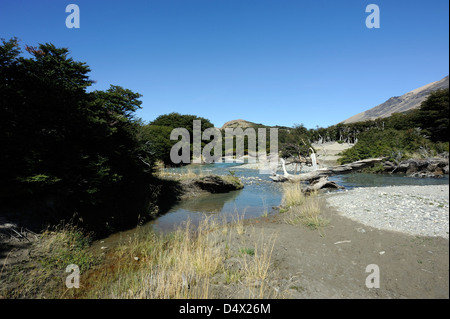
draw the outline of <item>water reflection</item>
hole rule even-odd
[[[228,193],[218,194],[211,194],[201,195],[195,198],[186,200],[174,206],[171,211],[177,210],[181,208],[190,212],[195,213],[218,213],[223,210],[225,205],[229,202],[235,202],[235,199],[238,197],[242,190],[232,191]]]
[[[419,185],[440,185],[449,183],[449,177],[448,175],[441,178],[423,178],[409,177],[405,175],[399,174],[394,175],[388,174],[374,174],[356,173],[344,175],[330,177],[329,179],[337,183],[346,187],[346,189],[351,189],[357,187],[369,187],[392,186]]]

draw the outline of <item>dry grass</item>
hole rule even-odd
[[[64,279],[69,274],[65,272],[66,267],[71,264],[79,265],[80,271],[85,271],[97,263],[97,259],[89,252],[90,238],[81,231],[74,227],[65,225],[52,230],[48,230],[42,233],[36,241],[34,241],[30,249],[31,262],[2,268],[0,275],[0,298],[60,298],[64,293]]]
[[[312,229],[319,229],[327,225],[330,222],[320,216],[320,202],[317,193],[313,193],[307,196],[303,193],[300,183],[285,183],[283,186],[283,196],[282,203],[285,208],[281,210],[285,212],[284,221],[289,224],[294,225],[300,223]]]
[[[206,217],[195,227],[189,222],[170,234],[161,234],[137,231],[127,238],[123,238],[119,246],[109,249],[103,260],[93,263],[90,246],[83,240],[82,233],[73,228],[68,228],[44,233],[33,250],[35,259],[19,269],[4,269],[4,274],[9,280],[8,285],[1,285],[0,295],[6,298],[77,298],[106,299],[113,298],[190,299],[221,298],[221,289],[217,285],[237,285],[236,290],[249,292],[247,298],[269,298],[269,292],[264,283],[270,274],[272,254],[275,238],[261,235],[255,244],[251,241],[243,245],[239,241],[249,239],[242,235],[249,231],[244,224],[243,214],[236,214],[233,222],[219,221],[213,217]],[[65,267],[70,263],[81,267],[80,289],[66,289],[65,284]],[[229,258],[238,259],[241,266],[237,269],[229,268],[226,262]],[[239,253],[238,247],[251,247],[252,254]],[[213,283],[215,288],[211,289]]]
[[[200,171],[201,172],[196,172],[191,168],[187,168],[187,170],[186,171],[182,173],[178,173],[172,172],[164,168],[162,168],[156,172],[155,175],[161,178],[166,178],[178,180],[185,180],[198,178],[204,176],[204,173]]]
[[[193,299],[220,298],[222,297],[211,292],[211,284],[219,277],[224,279],[223,285],[233,283],[249,292],[247,298],[267,298],[268,289],[264,288],[264,282],[269,276],[271,264],[271,258],[275,240],[273,236],[268,239],[262,235],[255,244],[251,255],[239,253],[241,266],[239,271],[225,267],[227,258],[236,257],[230,249],[236,246],[233,238],[236,234],[241,238],[245,231],[243,215],[236,214],[232,223],[219,222],[216,218],[205,217],[195,230],[189,222],[170,235],[148,234],[146,238],[131,238],[113,253],[117,257],[115,273],[106,274],[89,290],[93,292],[85,297],[93,298],[144,298],[161,299],[172,298]],[[255,281],[260,281],[259,286],[255,288]]]
[[[287,182],[283,184],[283,192],[282,205],[287,207],[298,206],[303,204],[305,200],[305,196],[302,190],[300,183],[296,182]]]
[[[256,298],[260,299],[264,298],[273,297],[272,295],[267,295],[268,293],[266,285],[266,281],[269,277],[270,273],[271,261],[272,255],[276,240],[276,236],[272,235],[267,238],[260,233],[260,238],[255,244],[253,249],[251,249],[251,254],[245,254],[243,259],[241,262],[243,277],[246,285],[249,289],[249,294],[248,298]]]
[[[244,234],[245,230],[244,221],[245,213],[245,209],[244,212],[241,214],[239,214],[236,210],[234,215],[232,215],[232,224],[238,234],[240,235]]]
[[[214,241],[210,237],[211,232],[217,228],[218,224],[210,218],[206,218],[200,222],[195,231],[189,222],[182,228],[169,235],[158,235],[152,232],[143,238],[136,236],[120,246],[115,252],[117,266],[114,273],[107,274],[92,287],[95,297],[108,298],[142,298],[161,299],[176,298],[199,299],[208,298],[209,282],[208,278],[221,270],[224,258],[224,248],[219,245],[214,245]]]
[[[327,225],[329,221],[321,217],[320,203],[317,194],[313,194],[305,198],[301,206],[298,205],[291,208],[286,214],[284,218],[285,222],[292,225],[298,224],[300,223],[312,229],[319,229]]]

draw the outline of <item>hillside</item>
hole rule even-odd
[[[401,96],[393,97],[389,99],[385,102],[373,108],[353,116],[341,123],[345,124],[387,117],[394,113],[401,113],[418,108],[423,101],[428,97],[431,92],[449,87],[449,76],[447,76],[439,81],[433,82],[409,92]]]
[[[245,129],[251,127],[256,129],[257,128],[269,128],[290,129],[289,127],[276,125],[277,126],[273,126],[265,125],[260,123],[256,123],[248,121],[242,119],[238,119],[236,120],[232,120],[225,123],[220,129],[223,130],[226,128],[234,128],[239,127],[243,129]]]
[[[240,119],[236,119],[238,120],[232,120],[225,123],[221,128],[222,130],[226,128],[233,128],[240,127],[244,129],[250,127],[255,127],[256,125],[260,125],[262,124],[258,124],[244,120]]]

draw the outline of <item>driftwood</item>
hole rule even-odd
[[[327,179],[328,176],[331,176],[345,174],[357,171],[365,168],[370,167],[385,160],[387,158],[372,158],[355,162],[348,164],[342,165],[326,168],[319,169],[307,173],[303,173],[298,175],[292,175],[287,172],[285,167],[285,163],[284,159],[281,159],[284,175],[273,175],[269,177],[275,182],[298,181],[298,182],[305,181],[309,181],[311,185],[313,181],[319,180],[323,178]]]
[[[319,179],[311,182],[311,184],[302,190],[306,193],[309,193],[317,191],[321,189],[327,188],[338,189],[344,189],[344,187],[339,185],[336,183],[328,180],[328,177],[322,177]]]
[[[28,237],[29,233],[30,234],[34,235],[35,237],[39,236],[37,234],[31,231],[26,228],[21,228],[19,231],[19,229],[16,225],[9,223],[3,223],[5,224],[0,223],[0,238],[2,235],[6,235],[7,239],[12,238],[19,240],[19,241],[23,239],[29,241],[30,243],[30,239]]]

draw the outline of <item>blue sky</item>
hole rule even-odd
[[[23,45],[50,42],[60,47],[69,47],[73,59],[86,62],[92,69],[91,78],[97,82],[93,88],[103,90],[111,84],[120,85],[142,94],[143,108],[136,113],[146,121],[151,121],[159,115],[174,112],[198,115],[207,118],[219,128],[227,121],[240,118],[263,124],[291,126],[302,122],[308,128],[332,125],[381,103],[393,96],[397,96],[433,81],[439,80],[449,74],[449,2],[445,0],[388,0],[303,1],[299,0],[186,0],[110,1],[96,0],[43,1],[1,0],[0,5],[0,38],[18,37]],[[381,28],[369,30],[365,24],[366,16],[365,7],[372,2],[380,7]],[[66,6],[73,3],[80,7],[80,29],[66,29]]]

